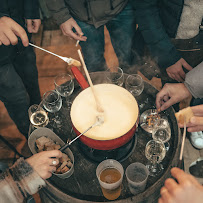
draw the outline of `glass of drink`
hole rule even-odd
[[[121,86],[123,86],[124,81],[124,77],[123,70],[119,67],[114,67],[116,68],[109,69],[108,68],[105,72],[106,77],[108,81],[109,82],[116,85]]]
[[[36,128],[40,127],[44,127],[48,124],[49,120],[48,115],[47,117],[47,112],[41,107],[38,106],[40,105],[35,104],[31,106],[30,106],[28,110],[28,113],[31,124]]]
[[[148,169],[147,168],[144,164],[137,162],[130,164],[127,168],[125,173],[128,183],[129,188],[131,192],[131,193],[135,195],[144,191],[146,186],[147,181],[149,173]]]
[[[152,138],[156,140],[161,140],[164,144],[167,152],[169,149],[170,145],[168,141],[170,140],[171,136],[171,130],[169,122],[165,119],[161,118],[161,119],[156,120],[153,127],[152,132]]]
[[[164,159],[166,152],[165,147],[162,141],[160,140],[150,140],[147,144],[145,150],[145,155],[146,157],[149,161],[150,162],[146,165],[149,171],[149,175],[152,176],[157,176],[161,174],[163,170],[163,166],[159,163]]]
[[[54,113],[54,118],[52,119],[53,121],[53,127],[56,128],[60,126],[61,124],[61,119],[56,113],[61,109],[62,105],[62,100],[60,95],[54,90],[50,91],[48,91],[44,93],[43,98],[43,105],[46,110],[51,113]]]
[[[121,192],[121,188],[123,177],[124,170],[122,166],[118,161],[112,159],[108,159],[103,161],[98,165],[98,166],[96,170],[96,174],[102,190],[102,192],[105,198],[109,200],[114,200],[118,198],[120,196]]]
[[[73,93],[74,87],[74,83],[72,79],[71,75],[67,74],[60,74],[62,75],[57,75],[55,78],[54,82],[56,90],[61,96],[65,98],[68,110],[69,109],[70,109],[72,104],[69,98],[69,96]]]
[[[135,97],[139,96],[143,91],[144,89],[144,84],[143,80],[141,76],[137,74],[131,74],[133,75],[129,75],[126,80],[125,82],[125,86],[128,91]]]

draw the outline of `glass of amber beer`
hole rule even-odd
[[[114,200],[118,198],[120,196],[121,192],[121,187],[123,178],[124,170],[122,166],[118,161],[112,159],[108,159],[103,161],[98,165],[98,166],[96,170],[96,174],[102,190],[102,192],[105,198],[109,200]]]

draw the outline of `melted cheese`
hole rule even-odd
[[[109,140],[117,138],[123,135],[129,131],[133,127],[137,120],[138,116],[138,106],[136,101],[134,97],[125,89],[121,87],[111,84],[100,84],[94,86],[96,92],[99,100],[104,111],[104,123],[89,130],[85,135],[90,138],[97,140]],[[84,131],[93,124],[95,123],[98,112],[96,109],[96,104],[92,93],[90,88],[87,88],[78,95],[73,102],[71,109],[71,119],[73,124],[80,133]]]

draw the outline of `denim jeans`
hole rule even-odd
[[[12,58],[10,58],[10,62],[0,64],[0,99],[4,104],[11,118],[15,123],[20,132],[27,137],[28,133],[29,126],[28,109],[30,105],[39,103],[41,99],[40,94],[38,82],[38,74],[36,64],[36,59],[35,54],[32,47],[22,48],[24,49],[20,50],[15,46],[12,52]]]
[[[132,41],[136,27],[135,22],[135,18],[134,11],[131,5],[128,3],[124,9],[117,15],[105,24],[109,32],[111,39],[112,44],[119,61],[119,66],[123,68],[127,67],[131,65],[132,55],[131,56]],[[76,20],[82,31],[87,38],[87,42],[80,42],[80,43],[84,57],[85,62],[88,69],[91,72],[105,70],[106,64],[104,57],[104,48],[105,44],[104,37],[104,25],[96,28],[92,25]]]

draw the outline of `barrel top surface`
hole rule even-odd
[[[74,168],[74,172],[71,177],[65,179],[61,179],[54,175],[48,180],[49,184],[54,188],[61,191],[62,193],[68,197],[75,199],[93,202],[104,202],[108,201],[103,195],[98,181],[96,175],[96,168],[99,163],[88,160],[83,154],[80,148],[79,142],[77,141],[70,146],[73,153],[75,162]],[[148,195],[147,193],[153,193],[153,188],[161,186],[166,178],[169,177],[171,167],[177,164],[174,160],[179,152],[180,144],[179,131],[176,120],[174,115],[174,111],[171,107],[164,112],[162,112],[163,116],[167,117],[171,127],[171,138],[169,142],[170,148],[162,162],[164,169],[163,173],[157,177],[153,177],[149,176],[147,182],[146,188],[144,192],[135,196],[130,193],[125,175],[124,176],[122,186],[122,191],[120,197],[114,202],[119,202],[125,199],[135,199],[135,200]],[[134,162],[140,162],[146,165],[147,161],[144,153],[147,142],[152,139],[151,134],[146,132],[139,126],[135,134],[136,138],[136,145],[131,154],[127,159],[121,162],[122,165],[125,171],[128,165]],[[143,92],[137,99],[139,106],[140,116],[145,110],[155,108],[155,96],[158,91],[152,86],[149,83],[145,82],[145,86]],[[58,112],[62,116],[63,123],[62,127],[54,130],[55,133],[65,142],[74,138],[74,134],[72,132],[72,125],[70,120],[70,116],[64,107]],[[104,82],[104,75],[101,71],[96,73],[92,73],[91,76],[94,84],[99,84]],[[77,95],[82,90],[75,81],[75,88],[74,92],[71,96],[72,101]],[[125,77],[127,76],[125,73]]]

